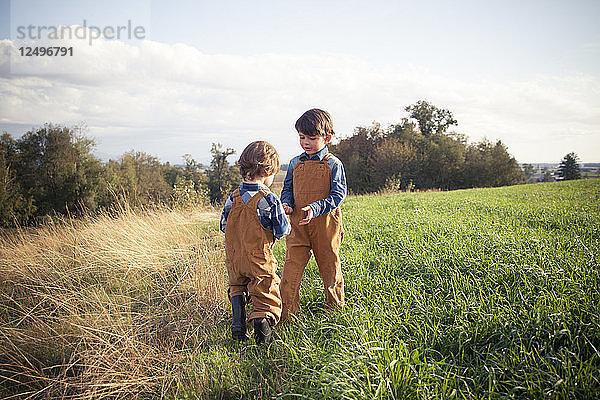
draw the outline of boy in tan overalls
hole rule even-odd
[[[249,296],[254,307],[248,319],[253,321],[256,343],[270,343],[272,339],[271,328],[279,321],[281,313],[280,280],[276,273],[277,263],[272,252],[272,246],[275,240],[289,234],[290,226],[279,198],[269,190],[275,175],[280,169],[279,155],[271,144],[263,141],[250,143],[243,151],[238,162],[243,181],[227,200],[221,216],[221,229],[225,234],[226,264],[229,282],[229,294],[233,313],[231,333],[235,340],[248,340],[246,329],[246,296]]]
[[[325,289],[325,307],[329,309],[344,306],[344,285],[339,255],[339,251],[343,235],[340,205],[346,196],[347,190],[344,168],[340,160],[328,152],[326,145],[330,142],[334,133],[330,114],[320,109],[311,109],[303,114],[296,122],[295,127],[299,135],[300,144],[305,152],[290,161],[283,187],[281,198],[285,212],[289,214],[292,227],[291,234],[286,238],[287,252],[282,274],[281,288],[282,302],[282,321],[299,311],[299,293],[303,272],[313,251]]]

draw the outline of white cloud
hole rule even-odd
[[[302,55],[268,54],[245,56],[203,53],[191,46],[144,41],[137,47],[117,41],[97,40],[91,47],[84,43],[58,43],[74,47],[74,57],[20,57],[17,43],[6,40],[0,42],[0,71],[6,71],[9,63],[12,72],[0,74],[1,112],[0,121],[6,124],[87,123],[91,135],[98,139],[100,152],[117,154],[133,148],[160,156],[164,160],[179,161],[182,154],[191,153],[199,159],[207,158],[210,142],[220,142],[239,151],[251,140],[266,139],[278,147],[284,159],[299,151],[293,126],[297,117],[308,108],[321,107],[331,112],[338,133],[349,136],[355,126],[369,124],[375,120],[387,124],[397,122],[404,116],[404,107],[420,99],[426,99],[436,105],[453,111],[460,124],[456,130],[476,139],[502,140],[519,161],[559,161],[567,151],[576,151],[583,161],[600,161],[600,79],[596,76],[535,77],[523,82],[471,81],[441,75],[413,66],[376,66],[368,61],[345,55]]]

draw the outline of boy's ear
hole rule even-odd
[[[330,143],[332,139],[332,135],[330,134],[326,134],[325,137],[325,144],[326,144]]]

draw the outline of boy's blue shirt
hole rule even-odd
[[[332,173],[331,189],[329,195],[325,198],[318,201],[314,202],[309,205],[313,212],[313,218],[331,211],[340,206],[347,194],[347,187],[344,167],[340,160],[336,157],[332,155],[327,161]],[[287,171],[281,195],[281,203],[287,203],[290,207],[294,208],[293,187],[293,170],[298,162],[308,160],[322,160],[329,152],[326,145],[322,150],[312,156],[308,156],[305,152],[293,158],[290,162]]]
[[[275,238],[279,239],[289,234],[291,230],[291,226],[286,216],[281,202],[274,193],[271,192],[267,186],[257,183],[250,183],[242,182],[239,187],[240,191],[240,196],[244,204],[248,202],[252,197],[262,189],[269,191],[267,195],[259,200],[257,204],[257,212],[261,225],[265,228],[273,232]],[[229,196],[224,206],[221,217],[220,224],[221,231],[225,232],[226,222],[232,206],[233,191]]]

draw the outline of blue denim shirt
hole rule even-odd
[[[266,196],[260,199],[257,204],[257,214],[262,225],[266,229],[273,231],[274,236],[277,240],[289,234],[292,229],[283,209],[281,202],[274,193],[269,192]],[[257,183],[250,183],[242,182],[239,187],[240,191],[240,197],[244,204],[248,202],[252,197],[262,189],[269,191],[269,188],[264,185]],[[228,197],[223,209],[220,222],[220,227],[221,231],[225,232],[226,222],[232,206],[233,192]]]
[[[327,161],[332,173],[331,189],[329,195],[325,198],[309,204],[313,212],[313,218],[331,211],[340,206],[347,194],[347,187],[345,173],[343,165],[337,157],[331,155]],[[294,208],[293,187],[293,171],[296,165],[299,161],[312,160],[322,160],[329,152],[326,146],[321,151],[310,157],[304,152],[300,155],[295,157],[290,161],[286,175],[281,195],[281,203],[287,203],[290,207]]]

